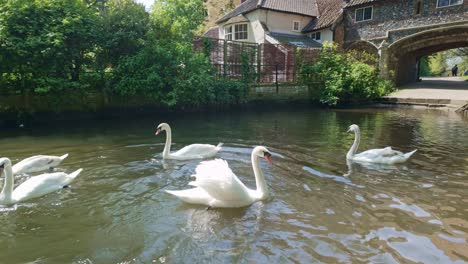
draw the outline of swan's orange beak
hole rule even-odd
[[[272,163],[271,154],[267,152],[267,153],[264,154],[264,157],[267,162],[271,165]]]
[[[162,130],[158,128],[155,133],[155,135],[158,135],[161,131]]]

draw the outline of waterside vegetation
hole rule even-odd
[[[248,60],[242,60],[243,74],[234,79],[216,75],[205,52],[194,52],[193,41],[203,25],[206,14],[203,0],[156,0],[152,9],[148,12],[143,5],[130,0],[32,0],[7,0],[0,2],[0,94],[13,100],[16,104],[7,104],[0,100],[0,111],[30,114],[37,110],[31,101],[40,101],[50,112],[61,112],[65,106],[76,105],[75,110],[90,110],[97,109],[95,101],[108,106],[133,106],[154,105],[161,108],[178,109],[194,109],[207,106],[229,106],[247,102],[249,86],[255,85],[256,75]],[[325,45],[318,61],[304,63],[300,68],[300,84],[309,86],[312,91],[311,100],[330,106],[376,98],[391,91],[392,83],[379,79],[376,64],[362,62],[355,56],[338,52],[335,45]]]

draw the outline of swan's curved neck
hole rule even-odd
[[[166,141],[165,146],[163,152],[163,158],[165,158],[169,157],[172,140],[171,133],[171,129],[172,128],[168,127],[166,129]]]
[[[359,130],[355,130],[355,138],[354,142],[352,146],[348,152],[346,156],[347,159],[352,159],[352,158],[356,152],[359,146],[360,140],[360,132]]]
[[[0,202],[10,202],[12,197],[13,190],[14,184],[14,179],[11,165],[7,165],[4,169],[5,179],[3,188],[1,193],[0,194]]]
[[[259,198],[261,199],[268,195],[268,188],[265,180],[264,175],[260,167],[259,160],[258,156],[253,153],[252,154],[251,159],[255,178],[256,182],[257,192],[259,194]]]

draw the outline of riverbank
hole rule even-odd
[[[173,108],[160,105],[145,97],[140,96],[128,97],[110,96],[98,91],[92,92],[78,92],[56,95],[19,95],[1,96],[0,101],[0,127],[6,128],[23,127],[29,127],[37,125],[46,125],[58,123],[74,123],[86,120],[121,119],[150,116],[184,115],[188,113],[199,113],[245,111],[264,111],[270,109],[308,107],[312,108],[325,107],[315,100],[316,86],[308,86],[293,84],[280,84],[276,85],[261,85],[249,87],[242,101],[227,105],[222,104],[197,107]],[[430,93],[420,92],[422,88],[403,89],[376,101],[367,100],[341,106],[341,108],[384,107],[398,107],[407,105],[444,108],[454,110],[461,106],[462,100],[454,100],[461,105],[453,105],[451,99],[423,98],[417,96],[432,96],[439,97],[443,94],[453,92],[455,98],[465,98],[457,93],[467,93],[462,87],[454,91],[440,90],[433,88],[434,92]],[[404,98],[408,92],[413,94],[413,98]],[[429,84],[425,80],[423,84]]]
[[[136,116],[148,116],[157,113],[162,115],[192,112],[223,111],[237,111],[243,109],[264,108],[291,105],[317,105],[311,102],[311,88],[304,86],[285,84],[280,85],[256,86],[250,87],[242,101],[227,105],[223,104],[194,107],[172,108],[158,104],[148,98],[141,96],[126,97],[118,96],[110,96],[98,91],[90,92],[73,92],[64,94],[42,95],[33,94],[0,96],[0,127],[7,127],[28,126],[41,123],[46,124],[56,122],[72,122],[89,119],[93,120],[97,119],[130,118]]]

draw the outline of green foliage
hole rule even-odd
[[[151,13],[146,12],[144,6],[131,0],[2,0],[0,4],[0,90],[1,94],[35,93],[52,103],[65,100],[64,95],[78,98],[90,91],[101,90],[112,97],[125,97],[144,98],[145,102],[157,103],[163,106],[179,108],[238,103],[245,100],[247,83],[253,71],[247,62],[243,69],[244,77],[243,81],[215,80],[212,67],[207,60],[207,54],[198,54],[193,52],[192,43],[193,36],[204,20],[206,13],[202,0],[156,0]]]
[[[325,44],[318,60],[313,64],[304,64],[300,69],[301,80],[303,83],[316,88],[315,94],[315,98],[324,104],[333,106],[342,103],[371,99],[380,97],[390,92],[393,88],[391,82],[380,79],[376,67],[357,60],[355,54],[344,54],[337,52],[335,44]]]
[[[152,27],[157,38],[161,39],[191,42],[196,31],[201,27],[206,15],[206,11],[203,0],[155,0],[151,14],[152,22]]]
[[[427,77],[432,75],[432,72],[430,68],[429,61],[429,57],[427,56],[425,56],[421,58],[419,64],[419,75],[422,77]]]
[[[45,92],[71,85],[78,81],[83,65],[89,62],[88,53],[92,51],[95,45],[96,32],[95,28],[96,14],[81,1],[59,0],[55,1],[41,0],[9,0],[0,3],[0,58],[4,58],[0,62],[0,71],[15,74],[15,78],[8,80],[16,83],[17,90],[32,89],[41,92]],[[64,81],[72,82],[68,84],[60,83]]]
[[[256,70],[256,65],[254,64],[256,61],[256,57],[257,51],[256,47],[245,47],[242,52],[241,55],[241,67],[242,81],[246,83],[246,84],[253,83],[256,79],[258,76]]]
[[[447,53],[445,52],[440,52],[433,54],[429,59],[429,65],[433,76],[442,76],[447,75],[447,67],[448,69],[447,60]]]
[[[102,33],[99,35],[100,49],[97,54],[97,62],[100,68],[111,67],[117,65],[120,59],[127,56],[136,54],[145,44],[145,38],[149,28],[149,15],[145,10],[144,6],[136,3],[132,0],[109,0],[107,4],[106,12],[102,12],[99,23],[102,27]]]
[[[463,72],[462,73],[468,70],[468,47],[464,47],[464,48],[453,49],[453,50],[448,51],[448,58],[453,61],[454,61],[458,64],[459,72]]]

